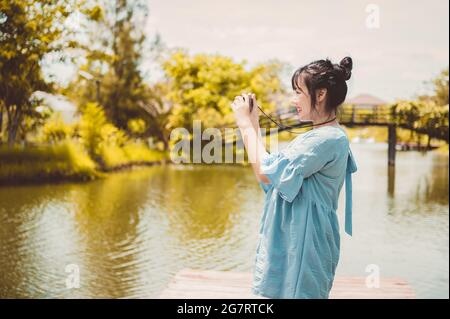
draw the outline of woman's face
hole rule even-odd
[[[325,113],[326,89],[321,89],[316,91],[316,104],[314,110],[311,106],[311,98],[301,76],[297,81],[297,90],[295,93],[293,101],[292,101],[295,106],[297,110],[299,119],[302,121],[315,121],[326,115]]]
[[[298,89],[294,92],[294,96],[293,101],[292,101],[296,108],[298,113],[299,119],[303,121],[312,120],[313,118],[313,114],[311,114],[311,100],[307,89],[304,84],[301,75],[297,81],[297,83]]]

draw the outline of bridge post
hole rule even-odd
[[[396,124],[388,124],[388,166],[395,166],[396,143]]]
[[[388,195],[392,198],[394,197],[395,193],[395,166],[388,165],[387,169],[388,181]]]

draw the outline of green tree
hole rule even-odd
[[[431,85],[433,91],[433,95],[423,95],[418,97],[419,101],[432,102],[437,105],[442,106],[449,104],[449,68],[445,68],[447,69],[442,70],[440,74],[433,79],[424,83]]]
[[[399,101],[391,105],[390,104],[391,115],[394,121],[399,125],[405,126],[411,129],[410,140],[413,136],[414,130],[428,135],[428,146],[431,146],[431,137],[439,138],[448,141],[448,105],[438,105],[433,101],[418,100],[420,101]],[[418,141],[420,141],[420,137],[418,135]]]
[[[6,112],[6,125],[8,144],[15,144],[18,131],[25,116],[33,114],[33,109],[39,104],[29,98],[35,90],[52,91],[52,85],[44,80],[41,64],[44,57],[50,53],[61,52],[66,49],[76,47],[76,42],[72,39],[73,31],[65,23],[69,16],[82,8],[85,3],[75,0],[0,0],[0,120]]]
[[[148,98],[146,88],[139,69],[139,64],[141,63],[142,47],[145,37],[142,31],[145,25],[146,7],[142,1],[116,0],[114,8],[114,19],[111,26],[112,32],[112,49],[113,55],[110,68],[105,81],[105,90],[106,92],[103,104],[112,122],[121,129],[127,129],[128,119],[143,116],[142,105],[146,103]],[[141,10],[145,10],[144,15]]]
[[[434,87],[435,91],[435,100],[436,104],[441,106],[448,105],[449,103],[449,70],[448,68],[444,70],[443,70],[440,75],[433,80]]]
[[[102,11],[98,14],[100,18],[90,26],[88,43],[84,44],[86,63],[81,66],[81,71],[87,72],[92,75],[93,79],[87,79],[82,75],[75,79],[66,91],[78,100],[80,106],[94,100],[104,108],[109,121],[119,128],[127,131],[129,120],[145,119],[148,128],[153,116],[146,110],[153,96],[150,89],[143,80],[140,68],[146,38],[143,32],[145,25],[148,10],[145,1],[141,0],[134,1],[126,0],[105,1],[102,2]]]
[[[273,110],[275,106],[273,98],[276,94],[282,93],[283,89],[279,78],[280,64],[276,63],[260,64],[246,71],[245,63],[236,63],[230,58],[218,55],[198,54],[191,57],[184,51],[176,51],[162,65],[168,79],[168,88],[167,98],[171,105],[171,111],[168,117],[166,128],[171,129],[177,127],[192,129],[193,120],[202,120],[202,124],[206,127],[217,127],[225,125],[233,126],[234,119],[230,106],[235,96],[247,90],[255,93],[260,104],[267,110]]]

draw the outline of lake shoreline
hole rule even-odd
[[[53,184],[76,183],[85,183],[107,177],[111,174],[131,170],[135,168],[139,168],[170,164],[170,161],[166,160],[159,160],[157,161],[146,161],[130,162],[107,168],[95,168],[95,175],[80,175],[60,174],[57,172],[51,172],[47,175],[42,175],[38,174],[34,176],[10,178],[4,179],[0,179],[0,187],[7,186],[38,185]]]
[[[174,163],[169,159],[161,159],[163,160],[147,161],[133,161],[109,167],[97,167],[87,174],[80,174],[61,171],[51,171],[46,174],[39,173],[25,177],[12,176],[7,178],[0,178],[0,187],[31,185],[59,184],[70,183],[85,183],[108,177],[110,174],[122,172],[134,169],[164,165],[173,165]],[[429,151],[444,154],[448,153],[448,145],[444,145]],[[245,162],[246,163],[220,163],[220,165],[230,165],[249,166],[249,164]],[[182,165],[196,164],[207,165],[218,165],[218,163],[204,164],[206,163],[183,163]],[[0,170],[5,169],[5,165],[1,166]],[[413,152],[418,150],[408,150]]]

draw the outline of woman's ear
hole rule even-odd
[[[318,103],[325,101],[325,100],[327,93],[327,89],[325,88],[321,88],[316,91],[316,98],[317,102],[320,102]]]

